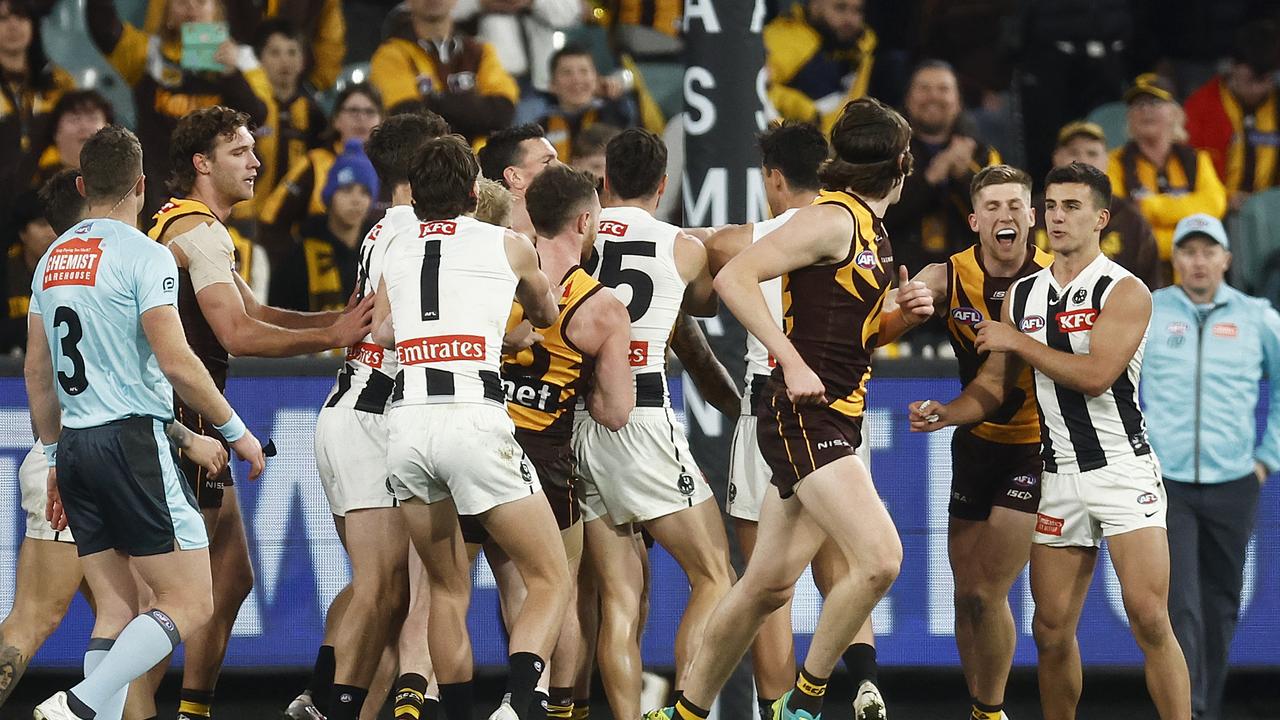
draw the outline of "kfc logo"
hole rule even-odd
[[[420,238],[424,238],[430,235],[454,235],[456,231],[456,222],[449,220],[436,220],[427,222],[420,223]]]
[[[1069,333],[1091,330],[1098,314],[1097,310],[1090,308],[1073,311],[1059,313],[1054,317],[1060,332]]]
[[[625,235],[629,225],[620,222],[605,220],[599,223],[599,234],[621,237]]]

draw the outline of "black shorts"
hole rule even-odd
[[[563,532],[581,520],[581,514],[575,490],[576,467],[577,461],[570,443],[549,443],[545,437],[536,432],[516,428],[515,437],[536,471],[543,491],[556,518],[558,528]],[[476,516],[458,516],[464,541],[470,544],[482,544],[488,540],[489,536]]]
[[[1043,466],[1039,443],[1019,444],[998,443],[975,436],[966,428],[958,428],[952,437],[952,481],[949,514],[955,518],[974,521],[984,521],[989,517],[992,507],[998,506],[1025,513],[1033,514],[1037,512],[1041,494],[1040,478]]]
[[[772,481],[783,499],[789,498],[800,480],[824,466],[846,457],[855,456],[862,439],[861,429],[863,418],[849,416],[823,405],[798,406],[793,404],[779,384],[775,390],[772,386],[756,410],[758,446],[762,456],[773,474]]]
[[[178,452],[179,467],[193,492],[200,509],[214,509],[222,507],[225,488],[234,485],[229,462],[218,475],[212,476],[203,468],[192,461],[183,453]],[[213,424],[179,401],[175,401],[175,418],[192,431],[212,438],[219,442],[228,451],[228,457],[233,457],[228,444]]]
[[[59,444],[57,471],[58,484],[80,557],[112,549],[137,557],[163,554],[176,549],[196,549],[208,546],[205,526],[191,490],[180,475],[161,422],[148,417],[133,417],[86,429],[63,428]]]

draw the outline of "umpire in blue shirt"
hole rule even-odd
[[[1185,217],[1175,228],[1172,259],[1178,283],[1154,292],[1142,387],[1151,443],[1160,459],[1168,495],[1167,527],[1171,558],[1169,602],[1171,621],[1190,668],[1194,719],[1219,720],[1230,646],[1238,618],[1246,550],[1253,528],[1260,489],[1268,475],[1280,468],[1280,316],[1267,301],[1248,296],[1226,285],[1223,279],[1231,260],[1228,238],[1220,220],[1203,213]],[[1260,442],[1256,442],[1255,419],[1263,377],[1270,378],[1270,418]]]

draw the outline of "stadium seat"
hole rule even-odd
[[[42,31],[46,53],[53,62],[63,68],[74,77],[78,86],[95,89],[111,102],[118,122],[130,128],[136,128],[131,89],[98,51],[87,33],[84,0],[59,0],[43,22]],[[121,13],[125,12],[126,3],[122,2]]]
[[[1104,104],[1093,109],[1088,115],[1086,120],[1097,124],[1103,129],[1106,137],[1108,149],[1119,147],[1128,141],[1127,121],[1127,107],[1125,103],[1117,101]]]
[[[609,75],[619,68],[606,28],[594,23],[585,23],[563,31],[564,44],[578,44],[589,50],[596,65],[597,71],[602,75]]]
[[[333,106],[339,93],[349,85],[369,82],[370,63],[366,62],[344,64],[332,89],[315,94],[316,101],[327,116],[331,114]]]
[[[1276,254],[1280,254],[1280,187],[1252,195],[1243,205],[1240,210],[1228,219],[1228,228],[1233,259],[1231,273],[1232,284],[1243,291],[1259,294],[1268,280],[1268,261],[1274,262]],[[1273,289],[1278,284],[1272,280]],[[1269,272],[1275,272],[1274,264]]]

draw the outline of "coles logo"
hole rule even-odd
[[[876,268],[876,258],[874,253],[869,250],[863,250],[856,255],[855,262],[858,267],[869,270]]]
[[[368,343],[359,343],[348,348],[346,355],[346,360],[361,363],[371,368],[377,369],[381,369],[383,357],[383,348],[377,345]]]
[[[1019,330],[1024,333],[1033,333],[1045,329],[1045,321],[1043,317],[1038,315],[1024,317],[1019,324]]]
[[[431,235],[453,235],[456,231],[456,222],[449,220],[437,220],[433,221],[420,223],[420,239]]]
[[[406,365],[416,365],[459,360],[481,360],[485,358],[486,344],[483,336],[465,335],[450,335],[414,339],[396,343],[397,362]]]
[[[1089,308],[1066,312],[1060,312],[1055,315],[1055,320],[1060,331],[1066,333],[1091,330],[1098,314],[1096,310]]]
[[[976,309],[969,307],[959,307],[952,309],[951,314],[954,320],[960,324],[972,326],[982,321],[984,317],[982,313]]]
[[[644,367],[648,362],[648,358],[649,354],[647,341],[633,341],[630,342],[629,361],[630,367]]]
[[[1159,498],[1158,496],[1152,493],[1142,493],[1137,499],[1138,504],[1143,505],[1149,505],[1158,502]]]
[[[1047,535],[1061,537],[1064,524],[1064,520],[1040,513],[1037,516],[1036,532]]]
[[[1238,326],[1233,323],[1225,323],[1217,323],[1213,326],[1212,331],[1215,336],[1221,337],[1234,338],[1238,336]]]
[[[43,284],[44,289],[61,286],[92,286],[96,284],[96,277],[103,252],[100,247],[102,238],[83,239],[75,238],[54,248],[50,253],[44,269]]]
[[[623,237],[626,233],[628,228],[627,224],[615,221],[606,220],[600,222],[598,232],[602,234],[618,237]]]

